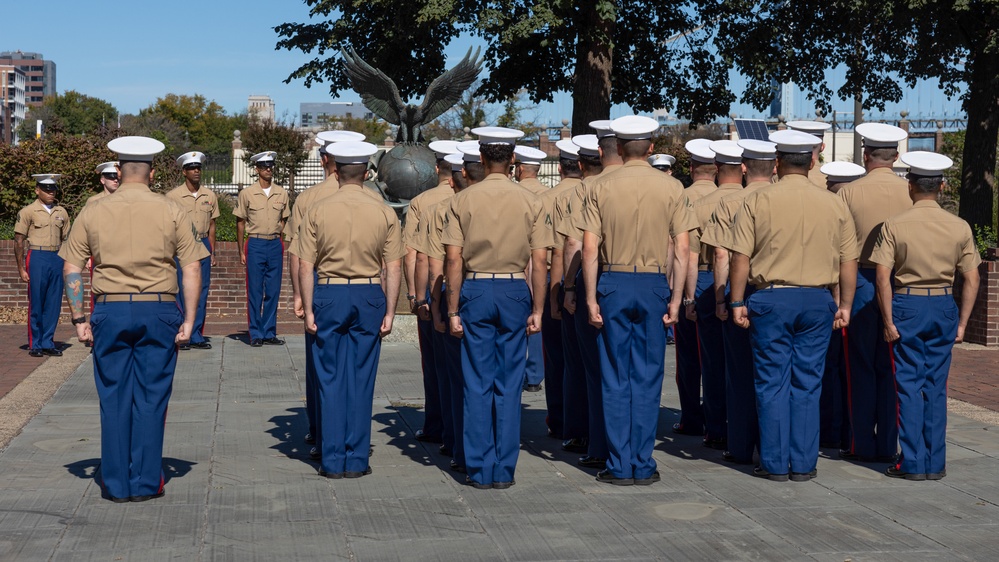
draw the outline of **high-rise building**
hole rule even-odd
[[[19,140],[17,133],[17,129],[24,120],[26,111],[25,98],[25,91],[27,80],[25,73],[17,67],[10,65],[0,65],[0,141],[9,144],[18,144]]]
[[[44,60],[43,54],[18,51],[0,52],[0,65],[10,65],[15,66],[24,72],[27,81],[25,89],[26,103],[30,106],[40,106],[45,96],[56,95],[56,64],[52,61]]]

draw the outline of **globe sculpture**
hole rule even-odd
[[[437,184],[436,161],[434,153],[425,146],[421,128],[455,105],[481,72],[480,49],[473,54],[471,48],[459,63],[432,82],[419,106],[408,104],[401,99],[397,86],[389,77],[360,58],[354,50],[349,48],[342,51],[345,72],[352,87],[360,96],[363,104],[377,116],[398,127],[397,145],[376,160],[377,186],[389,203],[402,204]]]

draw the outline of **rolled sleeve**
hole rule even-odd
[[[978,267],[982,260],[976,246],[970,227],[966,224],[964,227],[965,232],[961,255],[957,265],[959,270],[964,273]]]
[[[871,262],[892,269],[895,265],[895,254],[896,246],[894,233],[891,227],[891,222],[888,221],[883,224],[875,242],[871,257]]]
[[[78,217],[71,229],[68,237],[62,245],[58,254],[64,261],[82,269],[86,266],[87,261],[91,255],[91,251],[87,235],[87,227],[86,222],[88,215],[86,207]]]
[[[444,245],[464,247],[464,237],[458,217],[459,213],[458,207],[459,201],[456,197],[450,203],[448,211],[444,216],[444,225],[441,240]]]
[[[756,238],[754,216],[754,210],[751,204],[752,200],[748,199],[743,204],[742,208],[737,212],[734,218],[731,233],[727,240],[720,241],[727,249],[748,256],[752,256],[756,243]]]

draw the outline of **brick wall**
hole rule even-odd
[[[999,261],[988,260],[979,265],[980,281],[979,294],[965,333],[965,341],[990,346],[999,346]],[[955,289],[955,297],[960,303],[960,274]]]
[[[211,287],[209,292],[207,314],[211,316],[236,315],[245,318],[246,311],[245,288],[245,267],[240,264],[236,242],[218,242],[216,254],[216,265],[213,269]],[[14,258],[14,242],[9,240],[0,240],[0,306],[7,307],[28,308],[28,296],[27,285],[20,281]],[[281,291],[282,306],[280,310],[292,310],[292,293],[286,258]],[[85,302],[89,302],[89,271],[84,271],[83,276],[86,287]],[[405,290],[400,290],[400,302],[405,303]],[[63,314],[69,314],[68,306],[63,302]]]

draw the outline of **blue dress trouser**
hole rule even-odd
[[[441,398],[438,380],[437,367],[433,345],[433,335],[434,330],[432,320],[425,320],[417,319],[419,345],[421,353],[421,364],[425,401],[425,415],[423,427],[423,434],[432,439],[441,439],[444,433],[441,406]]]
[[[752,463],[754,452],[759,445],[759,422],[757,413],[755,383],[755,372],[750,330],[735,326],[729,309],[729,319],[722,324],[722,334],[724,342],[725,363],[727,427],[727,448],[737,462]],[[755,290],[752,286],[747,286],[744,299],[749,299]],[[727,290],[726,299],[730,299]]]
[[[431,319],[431,329],[430,338],[433,349],[434,371],[437,378],[436,387],[438,394],[437,399],[440,407],[441,431],[442,443],[445,448],[453,453],[456,441],[461,441],[456,438],[451,392],[452,388],[447,369],[445,334],[435,330]],[[439,306],[441,303],[433,303],[429,306]],[[444,313],[441,318],[448,318]]]
[[[451,335],[448,329],[443,334],[435,332],[438,337],[440,348],[434,348],[438,358],[438,365],[443,364],[442,372],[446,374],[449,402],[444,405],[450,408],[454,440],[452,447],[452,460],[459,466],[465,467],[464,439],[464,378],[462,372],[462,364],[461,339]],[[445,319],[445,323],[447,327],[447,302],[443,297],[438,304],[440,308],[441,318]],[[447,295],[445,286],[442,294]]]
[[[54,335],[61,310],[64,285],[62,273],[64,261],[55,251],[37,250],[28,250],[26,258],[26,269],[29,275],[29,303],[28,328],[29,350],[54,349]]]
[[[245,252],[246,260],[249,340],[276,338],[276,320],[283,269],[283,242],[279,239],[268,240],[257,238],[247,238]]]
[[[321,443],[321,429],[317,423],[319,407],[318,382],[316,372],[316,359],[318,351],[316,344],[316,335],[306,330],[304,334],[305,352],[305,379],[306,401],[306,412],[308,423],[308,432],[314,439],[318,450]],[[314,287],[318,287],[318,273],[313,271]]]
[[[577,290],[576,309],[574,319],[578,350],[586,380],[588,414],[588,427],[589,441],[587,455],[593,458],[604,459],[608,457],[606,426],[604,414],[603,387],[600,356],[598,349],[599,331],[589,323],[589,311],[586,301],[585,283],[581,269],[577,274],[576,283]]]
[[[556,320],[552,317],[550,304],[551,292],[550,286],[546,291],[544,308],[542,318],[542,332],[544,356],[544,375],[547,413],[546,424],[549,430],[558,435],[563,435],[562,422],[565,415],[563,391],[563,383],[566,376],[566,366],[563,348],[563,333],[564,329],[562,320]],[[563,293],[560,288],[556,295],[560,300]]]
[[[124,498],[157,494],[163,490],[162,456],[167,408],[171,394],[177,356],[175,338],[184,318],[175,302],[96,302],[90,318],[94,338],[93,353],[95,382],[100,403],[101,433],[101,452],[100,483],[105,493],[115,498]]]
[[[892,345],[899,406],[901,458],[897,466],[903,472],[915,474],[941,474],[946,466],[946,426],[947,416],[946,389],[954,342],[958,325],[958,308],[952,295],[924,296],[895,294],[892,303],[893,321],[901,337]]]
[[[313,308],[317,327],[316,344],[318,351],[316,361],[319,401],[319,423],[322,435],[321,448],[322,456],[321,467],[326,473],[364,472],[368,467],[373,394],[381,345],[380,328],[386,309],[386,299],[380,285],[355,284],[351,285],[318,285],[314,291]]]
[[[464,376],[464,443],[467,474],[472,481],[479,484],[505,483],[513,481],[520,445],[521,403],[527,347],[526,324],[531,308],[531,295],[526,283],[518,279],[466,279],[461,289],[459,312],[464,331],[462,342],[462,369]]]
[[[527,337],[527,343],[525,367],[525,375],[524,379],[527,384],[541,384],[545,377],[544,364],[543,335],[539,333]]]
[[[608,446],[607,470],[616,478],[651,478],[657,466],[652,456],[659,416],[665,358],[666,335],[663,317],[667,312],[671,291],[664,275],[655,273],[632,273],[604,272],[598,281],[597,298],[604,324],[598,342],[602,375],[605,424]]]
[[[875,270],[871,268],[860,268],[858,272],[856,293],[854,298],[850,324],[846,331],[848,351],[848,369],[852,434],[852,442],[848,448],[860,457],[893,457],[897,451],[898,428],[897,415],[897,400],[891,362],[891,351],[883,336],[884,326],[875,293]]]
[[[722,333],[722,323],[715,314],[715,299],[713,285],[713,272],[703,271],[698,273],[695,295],[696,302],[695,307],[697,316],[696,331],[702,377],[703,404],[702,409],[706,427],[706,438],[712,440],[727,439],[727,427],[725,365],[724,345]]]
[[[849,412],[849,398],[846,374],[844,347],[844,329],[832,331],[826,358],[820,401],[820,443],[839,443],[841,447],[849,447],[851,440],[850,435]]]
[[[808,473],[816,467],[819,444],[819,400],[826,353],[836,306],[827,288],[801,288],[758,289],[749,300],[749,311],[751,340],[756,371],[755,387],[760,430],[760,455],[762,468],[772,474],[787,474],[789,469],[797,473]]]
[[[587,381],[577,334],[575,315],[568,312],[560,302],[560,307],[562,318],[561,334],[562,338],[561,344],[564,361],[563,379],[558,382],[558,418],[555,417],[556,412],[549,408],[548,427],[555,436],[569,438],[588,436],[589,426],[588,408],[582,409],[583,421],[587,426],[586,433],[578,431],[578,420],[581,406],[578,402],[578,392],[576,388],[580,383],[574,381],[582,381],[582,387],[585,392]],[[573,425],[576,429],[574,434],[565,430],[567,425]],[[571,393],[566,386],[574,387]],[[551,392],[551,383],[547,383]],[[575,399],[575,404],[571,403]]]
[[[192,333],[190,339],[190,343],[203,343],[206,341],[203,334],[207,305],[207,301],[211,278],[211,255],[200,260],[201,272],[201,276],[200,299],[199,297]],[[178,260],[177,264],[178,284],[177,301],[182,313],[185,309],[183,290],[183,273]],[[210,240],[206,237],[201,240],[205,247],[211,252]]]
[[[675,342],[676,364],[676,383],[678,391],[681,411],[680,426],[683,430],[699,433],[704,431],[707,412],[702,406],[701,395],[701,383],[702,373],[698,346],[697,325],[694,321],[687,319],[681,306],[681,313],[678,322],[673,325]],[[719,439],[725,435],[721,434],[708,434],[710,439]],[[720,428],[716,422],[716,431]]]

